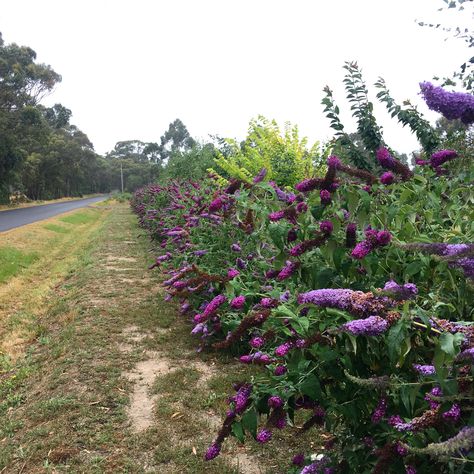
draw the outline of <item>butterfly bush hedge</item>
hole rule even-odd
[[[161,250],[151,268],[158,267],[165,276],[167,299],[176,298],[202,348],[234,351],[241,363],[255,365],[257,375],[234,385],[223,424],[204,455],[208,461],[218,456],[227,436],[271,444],[273,432],[293,427],[297,411],[303,430],[318,429],[329,434],[323,453],[303,452],[288,460],[288,473],[371,472],[472,472],[474,461],[473,369],[474,355],[474,229],[473,156],[458,156],[456,150],[435,149],[421,155],[414,170],[402,164],[384,144],[374,151],[374,164],[361,169],[334,155],[328,158],[326,174],[320,178],[308,177],[289,189],[267,180],[264,168],[250,182],[232,178],[224,188],[211,178],[204,182],[174,182],[146,187],[136,192],[131,205]]]

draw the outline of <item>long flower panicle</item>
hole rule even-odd
[[[231,280],[238,276],[240,273],[237,269],[233,268],[230,268],[227,273],[227,277],[230,281]]]
[[[291,342],[287,342],[283,344],[282,344],[275,349],[275,355],[279,357],[283,357],[292,349],[293,345]]]
[[[412,251],[418,251],[429,254],[436,255],[448,258],[453,257],[470,256],[468,255],[474,254],[474,243],[446,244],[448,243],[410,243],[408,244],[404,244],[402,248]]]
[[[342,325],[340,329],[343,331],[356,336],[360,335],[365,336],[378,336],[386,332],[389,327],[389,322],[379,316],[371,316],[364,319],[353,320]]]
[[[239,414],[243,413],[247,407],[250,401],[250,397],[253,388],[251,384],[245,384],[239,388],[236,394],[233,398],[235,413]]]
[[[262,168],[256,176],[254,177],[253,182],[255,184],[257,184],[263,181],[267,174],[267,170],[266,168]]]
[[[426,454],[436,458],[440,458],[460,452],[468,452],[474,448],[474,426],[465,426],[456,435],[443,442],[429,444],[424,448],[417,448],[409,446],[408,449],[411,453],[418,454]]]
[[[449,421],[455,423],[460,419],[461,413],[461,409],[459,405],[455,403],[452,406],[449,410],[445,412],[442,416],[444,420]]]
[[[459,92],[449,92],[441,87],[438,87],[429,82],[420,83],[421,93],[427,105],[430,109],[440,113],[446,118],[450,120],[460,119],[463,123],[468,125],[474,122],[474,97],[472,94]]]
[[[207,461],[209,461],[217,457],[219,454],[221,450],[221,446],[215,443],[213,443],[207,450],[205,454],[204,459]]]
[[[380,422],[385,415],[387,408],[388,403],[386,397],[382,397],[379,401],[371,417],[372,422],[376,424]]]
[[[405,165],[391,155],[388,149],[384,147],[382,147],[377,150],[376,155],[378,161],[380,165],[384,168],[394,172],[402,177],[403,180],[407,180],[411,178],[413,174],[409,167]]]
[[[322,180],[318,178],[308,178],[300,182],[295,185],[295,188],[297,191],[305,193],[310,192],[320,187],[322,183]]]
[[[328,232],[322,233],[324,234],[313,239],[306,240],[296,245],[290,249],[289,254],[294,257],[299,256],[308,251],[314,248],[319,247],[325,243],[327,239],[331,232],[330,231],[332,224],[328,220],[329,224],[325,223],[322,227]]]
[[[319,289],[300,294],[298,297],[298,304],[313,304],[322,307],[337,308],[348,312],[356,316],[365,316],[363,317],[386,315],[388,320],[390,315],[390,308],[398,304],[398,302],[388,297],[377,296],[370,292],[365,293],[360,291],[355,291],[348,289]],[[369,320],[367,324],[371,321],[376,322],[375,320]],[[353,326],[348,326],[349,329]]]
[[[470,362],[474,363],[474,347],[471,347],[459,353],[457,357],[456,358],[457,361],[472,361]]]
[[[347,309],[350,307],[353,290],[347,289],[320,289],[300,294],[298,297],[298,304],[314,304],[318,306],[343,309]]]
[[[354,376],[350,374],[345,370],[344,373],[347,378],[352,382],[360,386],[368,388],[385,389],[390,385],[390,376],[382,376],[366,378],[362,378]]]
[[[444,149],[436,152],[432,154],[429,161],[430,165],[434,168],[437,168],[445,163],[454,159],[458,156],[457,152],[453,150]]]
[[[218,308],[227,301],[227,297],[226,296],[221,294],[212,299],[211,301],[206,307],[203,312],[204,317],[205,316],[209,316],[217,311]]]
[[[282,268],[279,272],[277,276],[277,280],[282,281],[287,279],[291,277],[296,271],[299,268],[300,264],[299,262],[287,262],[286,266]]]
[[[357,243],[353,249],[351,253],[351,256],[356,259],[360,260],[364,258],[373,250],[373,246],[367,241],[364,240],[364,241]]]
[[[457,260],[450,262],[450,266],[455,267],[462,269],[466,278],[473,279],[474,281],[474,258],[469,258],[465,257],[467,258],[461,258]]]
[[[392,236],[390,232],[386,230],[377,231],[377,230],[369,228],[365,232],[366,239],[356,245],[351,253],[351,257],[358,259],[362,259],[368,255],[372,251],[377,248],[382,247],[387,245],[391,242]]]

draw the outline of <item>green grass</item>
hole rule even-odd
[[[98,214],[91,212],[78,212],[80,213],[75,213],[64,217],[59,219],[60,221],[71,224],[76,225],[84,224],[89,223],[94,221],[98,219]]]
[[[55,224],[47,224],[43,226],[45,229],[50,230],[57,233],[68,233],[72,230]]]
[[[38,257],[37,253],[31,252],[29,253],[21,251],[13,247],[4,247],[0,249],[0,283],[6,282],[9,279],[30,266]]]

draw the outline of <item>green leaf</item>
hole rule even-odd
[[[235,437],[241,442],[243,443],[245,439],[242,424],[241,422],[234,422],[232,425],[232,432]]]
[[[308,318],[304,317],[300,317],[298,318],[293,320],[292,324],[295,325],[299,326],[300,331],[296,331],[301,335],[305,335],[307,332],[309,328],[310,322]]]
[[[398,360],[402,350],[402,343],[406,337],[406,332],[405,327],[403,321],[399,321],[398,323],[393,326],[389,331],[387,339],[388,350],[388,354],[390,359],[395,364]]]
[[[405,268],[404,274],[407,276],[412,276],[418,273],[419,273],[423,266],[423,263],[420,261],[415,261],[411,263]]]
[[[257,432],[257,428],[258,420],[257,413],[255,409],[251,409],[246,412],[242,417],[242,425],[245,430],[249,432],[255,437]]]
[[[319,220],[322,217],[325,207],[321,205],[317,205],[319,206],[313,206],[311,209],[311,213],[313,217],[315,220]]]
[[[314,399],[318,399],[321,394],[321,389],[319,381],[316,375],[312,374],[306,378],[300,386],[300,390],[302,394],[307,395]]]
[[[278,314],[282,314],[292,319],[298,319],[296,314],[294,313],[288,308],[284,305],[281,305],[276,308],[276,313]]]

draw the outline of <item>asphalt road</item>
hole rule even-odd
[[[108,198],[108,196],[99,196],[101,197],[96,197],[56,203],[29,207],[11,210],[1,211],[0,214],[0,232],[8,230],[38,221],[46,219],[69,211],[90,205],[90,204],[102,201]]]

